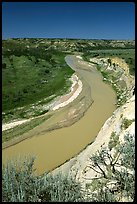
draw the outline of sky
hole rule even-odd
[[[135,4],[132,2],[2,2],[2,39],[13,38],[64,38],[87,39],[99,39],[134,40],[135,38]]]

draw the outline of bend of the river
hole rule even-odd
[[[103,82],[102,76],[98,70],[93,66],[91,72],[80,68],[88,68],[88,64],[82,64],[79,59],[74,56],[68,55],[65,59],[68,65],[76,71],[88,84],[91,90],[91,94],[94,102],[86,112],[84,116],[78,121],[72,125],[68,127],[64,127],[59,129],[29,138],[19,143],[9,147],[2,150],[2,162],[4,163],[10,160],[19,156],[31,155],[35,155],[36,157],[34,165],[36,169],[36,174],[41,174],[45,172],[45,171],[49,171],[57,167],[77,154],[85,148],[89,143],[93,142],[104,123],[112,114],[116,107],[115,105],[116,101],[116,95],[114,91],[111,86]]]

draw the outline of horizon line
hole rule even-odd
[[[72,38],[66,37],[10,37],[6,38],[2,37],[2,40],[17,39],[64,39],[68,40],[66,39],[70,40],[68,39],[72,40],[70,39],[75,40],[119,40],[124,41],[122,40],[127,40],[131,41],[131,40],[135,41],[135,39],[118,39],[110,38],[112,39],[104,38],[74,38],[70,37]]]

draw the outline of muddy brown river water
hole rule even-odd
[[[82,118],[71,126],[62,128],[60,129],[54,130],[50,132],[29,138],[19,143],[9,147],[2,150],[2,162],[4,163],[10,160],[19,156],[32,155],[36,155],[35,163],[36,173],[41,174],[45,172],[53,169],[60,165],[74,156],[84,149],[89,143],[93,142],[104,123],[112,114],[116,107],[115,105],[116,101],[116,95],[114,91],[111,86],[107,84],[102,81],[102,77],[95,67],[92,67],[91,71],[83,70],[79,68],[88,68],[88,64],[83,64],[79,63],[77,58],[73,56],[67,56],[66,61],[69,65],[75,69],[77,73],[85,79],[89,85],[91,89],[91,93],[94,103],[90,107]]]

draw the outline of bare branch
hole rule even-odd
[[[116,159],[113,164],[114,165],[115,165],[119,158],[121,154],[119,151],[119,154],[118,154]]]
[[[91,166],[87,166],[92,169],[96,172],[100,174],[103,174],[92,167],[97,167],[93,165]]]

